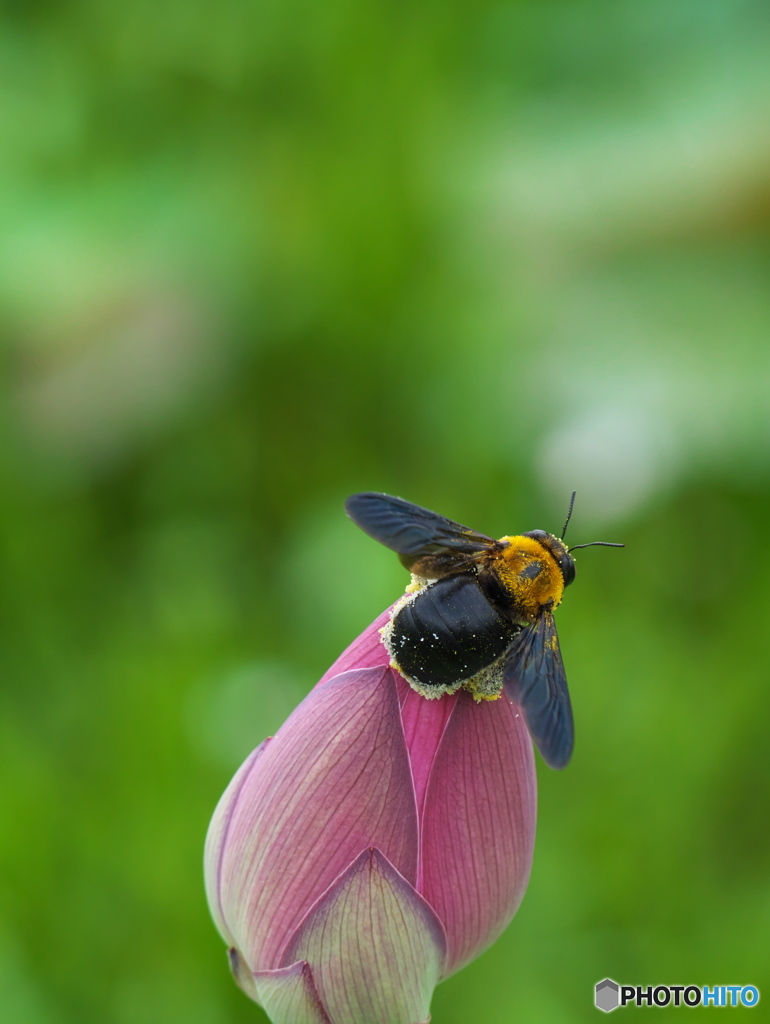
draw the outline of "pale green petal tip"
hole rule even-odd
[[[378,849],[365,850],[307,916],[286,953],[293,960],[306,960],[313,965],[313,975],[321,998],[335,1024],[419,1024],[428,1020],[431,996],[441,974],[447,952],[444,929],[432,909]]]
[[[253,982],[256,988],[260,1002],[270,1018],[272,1024],[333,1024],[321,1003],[315,984],[312,971],[307,961],[301,961],[277,970],[257,972],[253,975]]]

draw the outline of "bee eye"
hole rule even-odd
[[[559,559],[559,565],[563,578],[565,587],[571,584],[575,578],[576,570],[574,560],[568,555]]]

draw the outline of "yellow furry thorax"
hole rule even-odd
[[[500,537],[505,547],[495,561],[496,572],[513,599],[529,618],[535,618],[545,605],[555,609],[561,602],[564,591],[564,579],[560,568],[553,554],[537,539],[521,535]],[[529,573],[537,564],[541,571],[531,578]]]

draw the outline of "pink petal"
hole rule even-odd
[[[393,670],[392,675],[397,684],[406,739],[409,750],[418,809],[421,810],[425,789],[436,750],[457,695],[448,695],[436,700],[427,700],[415,692],[398,672]],[[392,607],[385,610],[343,653],[321,679],[317,685],[321,685],[339,673],[348,669],[389,665],[390,657],[381,640],[380,630],[389,621],[392,611]]]
[[[220,881],[223,852],[230,828],[234,809],[244,785],[249,776],[254,765],[270,741],[269,737],[253,751],[238,770],[220,799],[214,812],[206,837],[204,855],[204,874],[208,903],[217,928],[227,944],[234,947],[235,942],[226,922],[221,900]]]
[[[446,940],[442,925],[429,905],[377,849],[365,850],[309,913],[286,949],[287,959],[304,959],[312,964],[318,991],[335,1024],[418,1024],[428,1020],[431,995],[440,977],[446,951]]]
[[[389,670],[381,667],[347,672],[314,689],[287,720],[251,768],[232,803],[220,868],[219,903],[229,934],[254,971],[278,967],[284,945],[308,909],[362,850],[376,845],[411,883],[417,878],[417,820],[409,762],[400,719],[396,687]]]
[[[491,944],[512,918],[523,896],[530,873],[535,833],[536,784],[532,746],[526,727],[516,708],[504,699],[475,704],[469,693],[460,692],[438,749],[428,784],[423,812],[421,846],[422,876],[420,890],[437,913],[447,932],[449,955],[445,975],[451,974]]]
[[[273,1024],[332,1024],[319,998],[312,971],[307,961],[301,961],[284,968],[270,971],[255,972],[254,979],[259,996],[259,1001],[264,1008]]]
[[[447,695],[436,700],[427,700],[415,692],[397,670],[390,670],[398,688],[404,731],[409,753],[419,818],[421,814],[425,791],[437,748],[458,694]],[[390,619],[392,612],[392,605],[378,616],[370,626],[352,642],[315,685],[321,685],[341,672],[353,668],[389,665],[390,657],[382,641],[380,632]]]
[[[399,695],[404,732],[410,757],[418,814],[421,818],[426,789],[439,745],[458,698],[457,693],[430,700],[415,692],[402,676],[394,672]]]
[[[322,684],[343,672],[352,669],[385,666],[389,664],[390,658],[380,636],[380,630],[389,620],[392,608],[388,608],[376,618],[372,624],[352,642],[320,679],[318,685]]]

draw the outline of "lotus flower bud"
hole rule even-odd
[[[532,744],[516,707],[504,699],[477,703],[465,690],[430,701],[416,693],[390,664],[378,630],[389,620],[387,611],[353,643],[276,733],[253,752],[234,777],[215,811],[206,843],[205,866],[208,899],[217,926],[230,950],[231,967],[240,986],[279,1024],[420,1024],[429,1020],[429,1005],[434,985],[480,954],[504,930],[521,901],[530,874],[535,828],[536,792]]]

